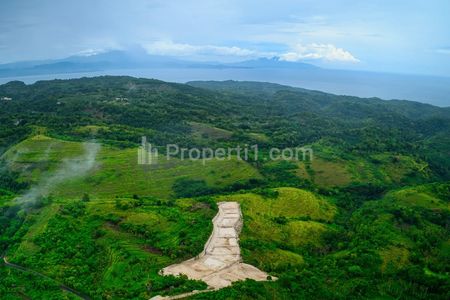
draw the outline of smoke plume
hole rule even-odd
[[[51,175],[43,179],[37,184],[29,189],[26,193],[18,198],[17,202],[22,205],[34,204],[39,198],[47,196],[51,191],[53,187],[69,179],[80,177],[86,174],[95,166],[97,153],[100,149],[100,144],[92,142],[88,143],[83,143],[84,153],[80,157],[69,159],[65,159],[57,170]]]

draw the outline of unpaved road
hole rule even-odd
[[[249,264],[242,263],[239,244],[239,234],[242,227],[242,215],[239,203],[235,202],[218,202],[219,212],[213,219],[214,229],[205,246],[203,252],[196,257],[178,264],[171,265],[161,270],[161,274],[166,275],[176,275],[183,274],[187,275],[189,279],[201,280],[208,284],[211,290],[222,288],[230,285],[235,281],[248,279],[252,279],[258,281],[264,281],[268,279],[268,274]]]

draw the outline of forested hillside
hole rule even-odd
[[[59,288],[63,284],[92,299],[147,299],[156,295],[170,295],[207,288],[203,282],[158,275],[159,269],[199,254],[212,228],[211,220],[217,211],[217,201],[235,201],[241,204],[244,222],[240,243],[244,260],[279,279],[265,282],[245,281],[219,291],[199,294],[192,299],[324,299],[375,298],[448,299],[450,287],[450,109],[410,101],[370,99],[336,95],[268,83],[227,81],[178,84],[149,79],[106,76],[68,80],[41,81],[30,85],[15,81],[0,86],[0,96],[13,99],[0,102],[0,252],[10,261],[40,274],[0,265],[0,299],[71,299],[77,296]],[[137,149],[143,135],[164,153],[166,143],[188,147],[229,147],[258,144],[262,159],[246,161],[236,159],[206,162],[162,159],[150,172],[137,165]],[[269,160],[268,148],[308,146],[314,150],[314,160]],[[92,163],[84,168],[82,162]]]

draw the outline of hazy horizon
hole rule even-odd
[[[229,62],[276,56],[286,62],[307,62],[326,68],[367,71],[442,76],[450,76],[450,41],[448,12],[450,8],[450,2],[442,0],[424,1],[395,1],[380,0],[369,3],[351,0],[342,0],[324,3],[310,0],[292,1],[217,1],[206,3],[199,1],[133,1],[133,5],[126,5],[120,1],[89,1],[65,2],[50,0],[36,2],[7,0],[0,3],[0,64],[11,62],[61,58],[73,55],[87,56],[112,50],[125,50],[140,47],[150,54],[197,61]]]
[[[48,74],[0,78],[0,85],[15,80],[23,81],[28,85],[40,80],[68,79],[106,75],[122,75],[155,79],[172,82],[184,83],[197,80],[215,80],[219,81],[228,80],[251,81],[269,82],[325,92],[340,95],[347,95],[368,98],[376,97],[385,100],[406,100],[420,102],[442,107],[450,107],[448,96],[450,92],[450,78],[440,77],[409,75],[356,71],[322,70],[315,71],[307,70],[259,69],[203,69],[199,68],[185,69],[168,68],[166,69],[126,69],[91,72],[79,72],[60,74]]]

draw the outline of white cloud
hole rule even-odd
[[[77,56],[85,56],[87,57],[96,55],[107,52],[109,50],[107,49],[87,49],[80,51],[75,54]]]
[[[291,51],[280,55],[280,59],[286,61],[316,60],[322,60],[336,62],[350,62],[355,63],[360,61],[352,55],[349,51],[337,47],[331,44],[321,44],[313,43],[308,45],[297,44],[292,47]]]
[[[168,40],[162,40],[144,44],[143,46],[149,54],[170,56],[187,57],[191,58],[195,57],[212,58],[222,57],[223,58],[237,58],[244,59],[265,57],[270,58],[276,56],[285,61],[319,60],[331,62],[348,62],[352,63],[359,62],[351,53],[343,49],[330,44],[322,44],[314,43],[305,45],[297,44],[291,47],[290,51],[286,52],[270,52],[259,50],[254,50],[233,46],[199,45],[195,45],[184,43],[178,43]]]
[[[184,56],[205,55],[224,56],[247,57],[253,57],[260,56],[260,53],[256,51],[238,47],[234,46],[229,47],[225,46],[205,45],[194,45],[182,43],[175,43],[171,41],[157,41],[152,43],[144,44],[143,46],[149,54],[161,55],[176,56]]]

